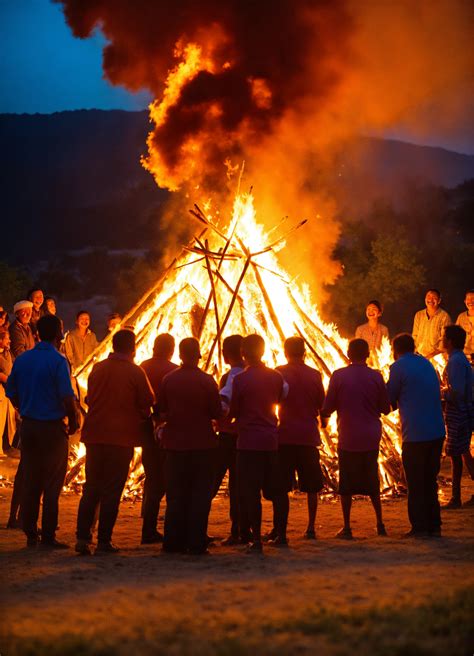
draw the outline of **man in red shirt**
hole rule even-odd
[[[167,502],[164,531],[163,550],[168,553],[187,552],[196,555],[207,554],[207,526],[215,478],[215,458],[217,439],[212,422],[222,415],[221,401],[216,383],[212,377],[199,369],[198,364],[201,357],[198,341],[192,337],[180,341],[179,350],[182,365],[164,377],[157,402],[157,409],[166,422],[163,431],[163,445],[166,450],[166,490]]]
[[[236,375],[233,381],[231,402],[229,417],[237,419],[237,469],[240,497],[249,521],[252,533],[252,540],[246,551],[262,553],[261,530],[261,491],[266,499],[272,500],[277,492],[278,481],[277,458],[278,443],[276,407],[287,394],[287,385],[280,373],[265,366],[262,361],[266,343],[261,336],[254,334],[244,338],[242,344],[242,353],[246,368],[242,373]]]
[[[157,524],[160,504],[165,494],[165,479],[164,466],[166,453],[162,446],[161,439],[157,439],[159,434],[157,429],[147,431],[144,437],[142,452],[142,462],[145,474],[142,509],[143,522],[141,544],[152,544],[162,542],[163,536],[157,529]],[[171,334],[161,334],[154,340],[153,357],[141,363],[141,366],[145,371],[153,389],[157,399],[164,376],[179,367],[171,361],[175,347],[175,340]]]
[[[86,479],[78,511],[76,551],[84,555],[91,553],[88,545],[97,505],[100,504],[97,552],[114,553],[119,550],[111,543],[113,529],[117,518],[120,500],[127,478],[135,447],[142,444],[143,424],[150,415],[155,397],[145,372],[133,362],[135,351],[135,334],[129,330],[119,330],[113,337],[113,352],[104,360],[94,365],[88,380],[88,391],[86,399],[89,409],[82,431],[82,440],[86,446]]]
[[[350,516],[352,495],[369,495],[375,511],[378,535],[386,535],[382,517],[378,471],[378,454],[382,430],[380,415],[390,413],[390,404],[385,384],[381,373],[368,367],[366,361],[369,356],[369,346],[365,340],[356,338],[349,342],[348,355],[351,364],[334,372],[331,377],[325,401],[321,413],[323,427],[327,424],[327,420],[333,412],[337,411],[339,472],[339,490],[345,526],[338,532],[337,537],[348,539],[352,539]]]
[[[279,475],[281,490],[274,502],[274,527],[272,531],[270,543],[277,546],[287,544],[286,531],[289,509],[288,494],[291,490],[295,471],[297,472],[300,491],[307,493],[308,509],[308,523],[305,538],[315,539],[315,522],[317,507],[317,494],[323,487],[324,481],[321,469],[318,447],[321,443],[318,428],[318,416],[324,401],[325,395],[320,372],[304,364],[305,344],[301,337],[290,337],[285,341],[284,348],[288,364],[276,368],[283,376],[289,387],[288,396],[280,403],[278,437],[279,444],[278,453]]]

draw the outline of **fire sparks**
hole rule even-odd
[[[174,261],[157,283],[122,320],[122,325],[134,325],[137,338],[137,363],[151,357],[155,337],[160,332],[170,332],[178,340],[193,335],[200,340],[202,357],[201,367],[218,378],[224,370],[221,348],[223,337],[232,334],[260,333],[266,340],[266,364],[272,367],[284,363],[283,342],[286,337],[297,334],[306,341],[308,362],[320,370],[326,387],[332,371],[347,364],[346,351],[347,341],[340,337],[335,326],[324,324],[308,289],[289,279],[279,263],[276,253],[290,236],[275,238],[257,221],[252,194],[238,194],[234,200],[233,215],[226,225],[220,226],[219,222],[196,206],[192,212],[199,220],[203,229]],[[383,483],[382,487],[395,489],[402,479],[400,459],[399,429],[394,420],[384,419],[380,464]],[[336,488],[336,464],[337,442],[335,418],[331,419],[328,430],[323,432],[322,460],[330,487]],[[88,376],[95,361],[107,356],[111,347],[110,336],[76,374],[80,388],[85,389]],[[377,357],[377,366],[385,371],[390,361],[390,344],[385,340]],[[142,474],[137,470],[135,477]]]

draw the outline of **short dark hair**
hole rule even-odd
[[[51,314],[47,314],[40,318],[37,323],[37,328],[40,340],[45,341],[51,342],[58,338],[62,336],[62,331],[61,322],[59,318]]]
[[[302,358],[305,354],[305,343],[302,337],[298,336],[293,336],[286,339],[284,343],[284,348],[285,354],[289,357]]]
[[[383,311],[382,304],[377,300],[371,300],[367,303],[366,308],[370,305],[372,305],[376,306],[378,310],[382,313]]]
[[[459,325],[452,324],[445,327],[444,337],[450,341],[455,349],[464,349],[465,344],[467,335],[465,330]]]
[[[399,355],[402,355],[406,353],[414,353],[415,349],[415,343],[413,338],[411,334],[407,333],[400,333],[394,337],[392,343],[393,351]]]
[[[158,357],[163,357],[168,358],[172,356],[175,348],[175,340],[173,336],[167,333],[163,333],[158,335],[155,339],[153,349],[153,354]]]
[[[369,357],[370,353],[369,346],[367,341],[361,338],[355,338],[350,341],[348,347],[348,356],[351,361],[360,361],[365,360]]]
[[[243,338],[240,334],[236,334],[226,337],[223,341],[223,345],[222,345],[224,357],[229,357],[235,360],[241,359],[241,351]]]
[[[28,291],[27,298],[29,300],[31,300],[31,297],[35,291],[41,291],[43,294],[43,290],[38,286],[32,288]]]
[[[85,314],[89,316],[89,319],[91,315],[90,315],[89,311],[83,309],[79,311],[78,311],[76,315],[76,321],[80,316]]]
[[[121,318],[120,314],[116,312],[111,312],[107,317],[107,321],[109,321],[115,319],[121,319]]]
[[[179,345],[179,352],[180,358],[184,361],[199,359],[201,355],[199,341],[193,337],[192,337],[182,339]]]
[[[469,294],[474,294],[474,289],[470,289],[465,292],[465,296],[467,296]]]
[[[260,359],[263,355],[265,350],[265,341],[260,335],[256,334],[252,334],[243,338],[242,343],[242,353],[246,356],[248,356]]]
[[[135,350],[135,334],[131,330],[125,329],[121,329],[114,334],[112,339],[113,351],[118,353],[127,354],[133,353]]]
[[[426,289],[425,296],[430,292],[436,294],[438,297],[438,299],[441,299],[441,294],[440,290],[439,290],[435,288],[431,288],[427,290]]]

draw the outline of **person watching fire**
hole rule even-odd
[[[166,453],[161,440],[161,430],[158,425],[152,432],[147,432],[144,438],[142,449],[142,462],[145,473],[145,478],[143,491],[142,512],[143,519],[141,544],[147,544],[163,542],[163,536],[157,529],[160,504],[165,494],[165,461]],[[163,379],[169,373],[179,367],[171,361],[175,348],[175,341],[173,336],[169,334],[161,334],[156,337],[153,348],[153,357],[140,364],[146,373],[155,394],[155,398],[158,399]]]
[[[91,318],[89,312],[81,310],[77,313],[75,323],[77,327],[66,333],[64,341],[64,352],[71,366],[73,374],[85,361],[98,345],[98,341],[94,332],[90,330]]]
[[[451,323],[451,319],[448,313],[440,307],[441,303],[441,292],[436,289],[430,289],[426,291],[425,302],[426,308],[415,313],[412,334],[415,344],[416,352],[428,359],[430,359],[443,352],[443,334],[445,327]]]
[[[354,339],[349,342],[347,354],[351,364],[334,372],[331,376],[324,405],[321,411],[322,425],[326,427],[328,419],[333,412],[337,411],[339,476],[339,486],[344,524],[343,528],[337,533],[336,538],[353,539],[350,518],[353,495],[369,495],[376,515],[376,531],[379,536],[385,536],[386,532],[382,516],[378,467],[379,446],[382,433],[380,415],[390,413],[390,404],[382,374],[367,366],[366,362],[370,355],[368,343],[362,339]]]
[[[283,345],[288,364],[276,367],[289,386],[288,395],[281,401],[279,411],[278,444],[278,462],[280,490],[274,501],[274,516],[280,520],[279,534],[275,524],[270,535],[270,544],[278,546],[287,544],[286,532],[289,510],[289,501],[288,494],[292,489],[295,472],[297,473],[299,490],[307,494],[308,522],[304,537],[308,539],[316,539],[315,526],[318,496],[324,485],[318,448],[321,444],[318,427],[318,416],[324,403],[325,395],[321,374],[315,369],[305,364],[305,343],[301,337],[295,336],[287,339]]]
[[[44,295],[43,291],[39,288],[32,288],[28,293],[27,298],[32,304],[32,315],[30,321],[30,325],[36,342],[39,339],[37,331],[37,324],[39,320],[44,313],[42,308],[44,301]]]
[[[368,320],[367,323],[361,325],[356,328],[355,337],[363,339],[367,342],[371,353],[380,349],[384,337],[389,339],[389,332],[387,327],[380,323],[380,317],[382,316],[383,310],[381,303],[377,300],[370,300],[366,307],[365,313]]]
[[[278,420],[275,407],[287,396],[288,386],[280,372],[266,367],[262,361],[265,350],[265,341],[260,335],[252,334],[242,340],[242,356],[247,368],[241,373],[236,375],[233,381],[229,418],[237,419],[237,469],[239,493],[244,512],[248,518],[252,535],[252,541],[247,548],[248,553],[262,553],[261,524],[262,509],[261,504],[261,492],[267,500],[273,500],[278,492]],[[275,517],[276,530],[283,533],[282,518]]]
[[[199,342],[194,338],[184,338],[178,346],[182,365],[164,377],[157,401],[157,410],[166,423],[163,429],[163,445],[166,450],[166,494],[167,504],[165,516],[163,551],[167,553],[178,553],[187,552],[194,555],[202,555],[208,553],[207,527],[215,478],[215,463],[217,440],[213,424],[223,414],[217,384],[213,378],[199,369],[198,364],[201,357]]]
[[[26,351],[35,347],[35,340],[30,323],[33,305],[31,301],[27,300],[23,300],[16,303],[13,308],[15,316],[15,321],[10,325],[9,329],[11,341],[10,350],[14,358]]]
[[[464,348],[464,352],[471,361],[474,359],[474,289],[466,291],[464,302],[467,310],[459,314],[456,321],[456,324],[462,327],[466,333],[466,339]]]

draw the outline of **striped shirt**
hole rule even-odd
[[[449,315],[445,310],[439,308],[431,318],[425,309],[419,311],[415,314],[412,335],[415,342],[415,347],[417,352],[425,357],[431,357],[435,354],[443,351],[442,341],[445,327],[451,323],[451,319]]]
[[[456,324],[462,327],[466,332],[466,341],[464,349],[464,353],[468,356],[474,352],[474,316],[470,317],[467,311],[460,313],[456,320]]]
[[[368,343],[370,351],[380,350],[383,336],[389,339],[388,329],[385,325],[378,323],[374,332],[368,323],[361,325],[356,328],[355,337],[363,339]]]

